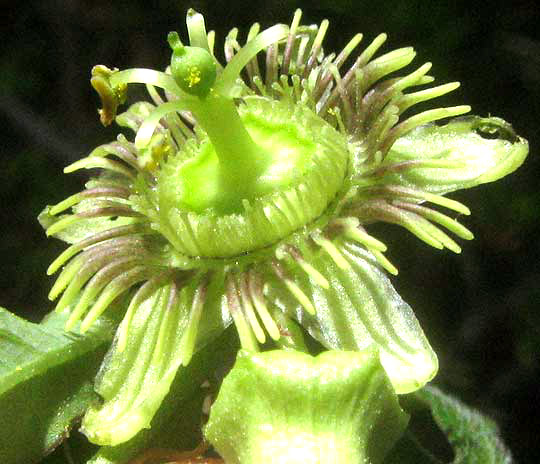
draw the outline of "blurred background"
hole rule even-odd
[[[477,236],[473,242],[461,243],[464,252],[460,256],[434,250],[393,226],[378,226],[376,233],[389,244],[389,257],[401,271],[394,284],[415,311],[440,360],[441,368],[436,383],[494,418],[519,463],[540,462],[538,435],[540,423],[540,365],[538,353],[540,346],[540,240],[539,142],[540,104],[540,11],[534,0],[516,0],[512,2],[457,2],[328,0],[305,2],[286,0],[249,2],[244,0],[182,1],[122,1],[38,0],[2,6],[4,21],[0,51],[0,155],[1,237],[0,305],[36,322],[53,307],[46,297],[54,278],[45,275],[47,266],[65,246],[55,239],[47,240],[36,218],[46,204],[54,204],[81,188],[86,174],[62,175],[62,168],[90,152],[92,148],[115,138],[116,127],[102,128],[96,112],[99,101],[88,83],[91,66],[164,68],[170,56],[165,34],[176,29],[185,37],[184,12],[189,6],[205,14],[208,29],[215,29],[220,39],[235,25],[244,31],[257,20],[265,27],[278,22],[289,22],[296,7],[304,9],[303,24],[331,20],[325,50],[340,50],[355,32],[364,32],[364,44],[381,31],[390,35],[384,51],[413,44],[419,53],[414,63],[433,62],[431,73],[441,83],[459,80],[463,87],[438,101],[440,105],[471,104],[474,114],[499,116],[512,123],[517,133],[529,140],[531,153],[523,168],[502,181],[451,195],[467,204],[474,213],[461,221]]]

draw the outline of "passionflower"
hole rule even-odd
[[[190,9],[187,14],[189,45],[184,44],[177,33],[168,34],[173,58],[165,72],[146,69],[118,70],[96,65],[90,81],[102,99],[101,120],[135,131],[134,142],[122,135],[66,168],[65,172],[97,168],[101,171],[89,180],[84,190],[47,209],[40,216],[47,233],[71,244],[50,266],[50,274],[62,269],[49,295],[58,300],[56,311],[70,311],[66,329],[86,331],[115,300],[126,310],[95,387],[105,402],[88,410],[82,428],[95,443],[113,445],[126,441],[149,424],[181,365],[233,322],[243,349],[253,352],[269,345],[302,350],[304,336],[311,336],[328,349],[361,351],[374,348],[396,393],[406,393],[421,387],[437,373],[437,359],[409,306],[399,297],[386,274],[399,272],[384,254],[387,246],[367,231],[372,222],[386,222],[402,226],[433,247],[460,253],[460,247],[448,232],[468,241],[473,235],[455,216],[471,214],[467,206],[446,197],[447,193],[498,179],[516,169],[523,161],[529,148],[507,123],[498,118],[464,117],[436,126],[435,121],[468,113],[470,106],[439,108],[412,114],[410,107],[455,90],[457,82],[430,87],[430,63],[399,74],[416,56],[411,46],[377,55],[387,37],[383,33],[357,53],[363,35],[355,35],[339,54],[325,54],[323,43],[329,22],[304,27],[299,9],[289,26],[279,24],[262,31],[255,23],[242,41],[236,28],[225,37],[224,64],[214,54],[215,34],[206,31],[203,16]],[[151,101],[134,102],[124,113],[116,115],[132,84],[145,84]]]

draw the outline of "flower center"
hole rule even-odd
[[[175,238],[172,242],[177,250],[190,256],[213,257],[230,257],[261,248],[280,241],[296,230],[309,224],[323,213],[343,185],[349,157],[346,139],[323,120],[301,104],[291,105],[261,97],[246,97],[238,109],[232,100],[210,95],[200,105],[203,110],[192,112],[205,132],[198,143],[189,144],[162,165],[158,181],[159,213],[163,227],[174,232]]]

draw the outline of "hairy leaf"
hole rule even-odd
[[[406,397],[404,403],[405,407],[411,414],[410,428],[398,443],[384,464],[509,464],[513,463],[512,455],[500,439],[498,429],[493,421],[455,398],[444,393],[435,387],[428,386]],[[430,416],[426,421],[424,416],[426,410]]]
[[[62,331],[66,320],[66,314],[51,314],[43,324],[28,323],[0,307],[0,412],[0,463],[5,464],[15,464],[36,462],[61,442],[68,433],[74,421],[82,415],[96,395],[93,390],[93,379],[113,334],[112,324],[101,319],[85,336]]]

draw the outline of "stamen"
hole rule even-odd
[[[163,89],[171,94],[183,99],[195,99],[192,96],[182,91],[176,83],[173,77],[168,74],[150,69],[140,68],[135,68],[113,73],[110,78],[110,82],[111,86],[116,87],[132,83],[149,84]]]

